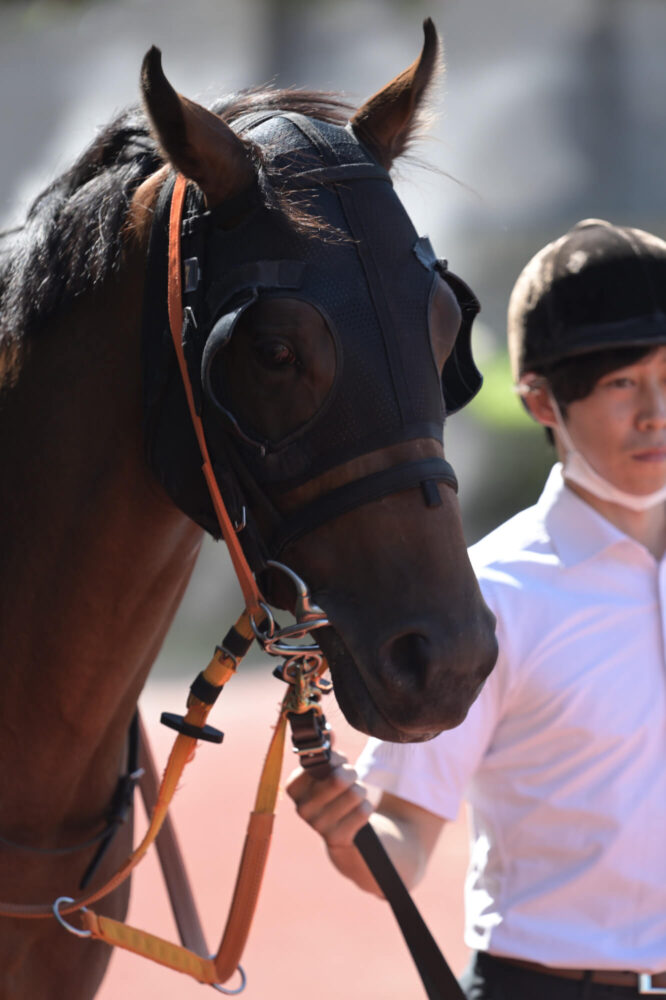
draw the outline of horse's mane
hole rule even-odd
[[[103,129],[73,165],[38,196],[29,209],[24,226],[0,234],[0,344],[37,330],[49,318],[119,268],[123,247],[123,233],[133,195],[140,183],[162,166],[164,161],[143,110],[137,106],[125,110]],[[295,111],[335,124],[345,124],[350,109],[338,95],[305,91],[252,88],[215,101],[211,109],[230,124],[249,111],[278,110]]]

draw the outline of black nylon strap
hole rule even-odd
[[[333,490],[286,517],[269,544],[270,551],[277,555],[290,543],[327,521],[366,503],[390,494],[419,486],[422,482],[433,481],[444,482],[457,490],[457,481],[451,465],[442,458],[430,458],[398,465],[359,479]]]
[[[455,977],[385,850],[375,831],[370,824],[366,824],[355,836],[354,842],[380,887],[394,914],[420,975],[429,1000],[464,1000],[464,995]]]
[[[214,685],[207,680],[202,672],[200,672],[190,686],[190,690],[193,696],[205,704],[213,706],[223,689],[222,686]]]
[[[232,625],[226,634],[220,645],[223,651],[227,651],[239,659],[246,655],[253,642],[253,637],[249,638],[243,635]]]
[[[104,857],[121,825],[126,821],[127,816],[133,805],[134,789],[141,775],[138,769],[139,747],[139,727],[138,710],[136,710],[132,719],[128,733],[128,753],[127,772],[119,781],[112,801],[105,834],[96,852],[86,868],[79,884],[79,889],[85,889],[90,882]]]
[[[235,293],[252,289],[297,289],[302,285],[305,262],[300,260],[281,259],[283,260],[263,260],[246,263],[237,267],[223,277],[212,280],[206,292],[206,303],[211,314],[215,314]]]
[[[465,1000],[462,990],[375,831],[367,822],[354,837],[354,843],[382,891],[393,912],[417,968],[429,1000]],[[330,739],[322,740],[322,735],[327,728],[324,714],[311,710],[299,716],[289,712],[288,717],[292,730],[292,740],[298,749],[316,744],[321,753],[301,755],[301,766],[316,780],[324,780],[331,775],[330,752]]]
[[[368,289],[382,333],[382,337],[398,407],[403,425],[410,422],[409,403],[411,396],[402,360],[398,348],[398,339],[395,333],[395,320],[384,293],[384,277],[373,252],[372,241],[367,238],[364,228],[361,213],[357,210],[356,198],[360,197],[359,193],[341,185],[337,192],[349,228],[356,242],[356,250],[366,276]]]

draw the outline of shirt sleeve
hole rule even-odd
[[[454,729],[445,731],[428,742],[407,744],[388,743],[373,738],[368,741],[356,764],[359,777],[368,784],[420,806],[447,820],[455,820],[468,783],[478,768],[490,744],[501,717],[506,698],[508,669],[507,648],[502,636],[502,623],[498,616],[497,633],[500,653],[496,664],[464,721]]]

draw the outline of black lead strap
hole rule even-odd
[[[453,973],[375,831],[368,822],[355,836],[354,843],[382,891],[393,912],[413,959],[429,1000],[465,1000],[464,995]],[[292,730],[292,741],[299,755],[302,766],[317,780],[323,780],[331,774],[329,759],[330,743],[325,719],[321,711],[312,709],[304,713],[288,715]]]
[[[368,823],[360,829],[354,838],[354,842],[390,905],[417,968],[429,1000],[464,1000],[464,995],[452,971],[372,826]]]

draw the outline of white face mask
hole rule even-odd
[[[562,473],[565,479],[576,484],[601,500],[616,504],[636,512],[646,511],[666,500],[666,483],[660,488],[648,494],[637,494],[629,493],[615,486],[599,474],[576,447],[563,420],[559,407],[553,396],[549,393],[550,398],[557,420],[557,427],[566,451]]]

